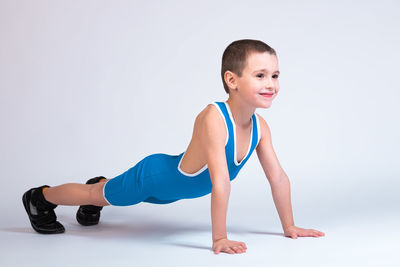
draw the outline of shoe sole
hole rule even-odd
[[[23,195],[22,200],[24,207],[28,215],[32,228],[37,232],[43,234],[53,234],[64,233],[65,231],[65,229],[53,231],[46,231],[38,228],[32,223],[31,216],[29,212],[28,202],[29,204],[29,202],[27,198],[27,193],[26,191]]]
[[[80,220],[78,216],[77,214],[76,219],[80,225],[85,226],[91,226],[96,225],[99,223],[97,222],[89,222],[91,223],[84,221]]]

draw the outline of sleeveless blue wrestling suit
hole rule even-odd
[[[186,173],[180,168],[181,161],[185,151],[178,155],[170,155],[162,153],[158,153],[150,155],[144,158],[133,167],[120,175],[107,181],[104,187],[104,197],[110,205],[119,206],[125,206],[137,204],[141,202],[145,202],[159,204],[167,204],[182,199],[188,199],[200,197],[211,193],[212,185],[207,164],[195,173],[192,174]],[[224,119],[227,133],[225,149],[227,164],[231,182],[236,176],[247,161],[258,144],[260,137],[259,117],[254,113],[251,118],[252,124],[250,143],[246,155],[240,163],[237,162],[236,149],[236,129],[232,114],[227,102],[214,102],[214,104]]]

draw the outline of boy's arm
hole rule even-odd
[[[278,212],[284,231],[295,224],[294,223],[292,212],[290,193],[290,183],[288,177],[281,166],[272,145],[270,129],[264,119],[258,115],[260,123],[261,138],[257,147],[256,148],[257,155],[267,178],[270,184],[274,202]]]
[[[228,203],[230,192],[230,180],[229,173],[226,161],[225,148],[225,143],[227,134],[221,117],[217,110],[212,110],[214,107],[210,107],[208,111],[202,116],[199,128],[200,138],[205,153],[212,184],[211,201],[212,233],[212,237],[213,241],[223,238],[227,238],[226,225],[226,219]]]
[[[273,149],[270,130],[267,124],[263,118],[257,114],[259,118],[261,131],[261,138],[256,150],[260,162],[267,178],[270,184],[274,202],[278,212],[284,232],[285,236],[296,238],[299,236],[311,236],[315,237],[324,236],[324,233],[313,229],[305,229],[294,226],[291,202],[290,183],[288,177],[282,168]]]

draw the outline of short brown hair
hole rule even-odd
[[[223,85],[225,90],[229,95],[229,88],[226,83],[224,79],[224,73],[228,70],[232,72],[241,77],[242,72],[246,65],[246,60],[249,54],[253,52],[267,52],[271,54],[276,56],[276,51],[271,47],[262,41],[249,39],[243,39],[235,41],[228,45],[223,54],[222,59],[221,74]]]

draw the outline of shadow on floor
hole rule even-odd
[[[96,238],[120,237],[127,238],[136,238],[143,237],[147,239],[159,239],[171,235],[188,233],[193,232],[207,232],[211,233],[211,227],[208,225],[195,225],[191,224],[186,226],[177,224],[170,224],[166,222],[154,223],[156,222],[145,222],[137,223],[139,222],[132,223],[127,221],[123,222],[101,222],[97,225],[93,226],[82,226],[77,223],[67,223],[64,220],[63,225],[65,226],[66,230],[64,234],[75,236],[84,236]],[[268,235],[283,236],[283,234],[275,232],[253,231],[231,227],[228,227],[230,233],[241,234],[253,234]],[[30,226],[28,227],[1,227],[0,231],[19,233],[36,233]]]
[[[64,226],[66,230],[61,236],[74,236],[87,238],[101,241],[116,240],[133,240],[143,242],[149,242],[162,243],[168,245],[207,250],[212,250],[211,246],[203,246],[200,244],[183,242],[169,241],[170,237],[184,235],[199,234],[203,233],[211,236],[211,224],[197,224],[189,223],[185,224],[181,222],[163,220],[158,221],[142,218],[135,218],[135,221],[127,219],[110,221],[105,219],[101,220],[99,224],[94,226],[82,226],[72,217],[59,214],[58,219]],[[271,235],[282,236],[282,233],[258,231],[237,227],[228,227],[228,232],[241,235],[251,234],[264,235]],[[0,231],[36,235],[42,235],[35,232],[28,223],[25,227],[1,227]],[[50,236],[60,236],[60,234]]]

